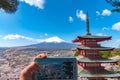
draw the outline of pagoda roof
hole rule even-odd
[[[113,50],[115,48],[107,47],[92,47],[84,46],[80,46],[76,49],[81,50],[98,50],[102,51]]]
[[[88,57],[90,58],[82,56],[77,56],[79,57],[76,57],[79,63],[80,62],[87,62],[85,63],[94,62],[98,62],[107,63],[111,63],[118,62],[118,60],[110,59],[105,58],[101,57]]]
[[[89,77],[99,78],[97,77],[101,78],[99,77],[104,78],[102,77],[107,78],[109,78],[120,77],[120,74],[114,72],[108,71],[104,69],[97,70],[99,69],[95,70],[97,69],[93,70],[89,70],[83,69],[78,69],[78,77],[84,77],[91,78]]]
[[[99,42],[102,41],[107,40],[111,40],[112,37],[110,36],[100,36],[90,35],[87,35],[83,36],[79,36],[74,40],[72,41],[75,42],[81,42],[83,40],[95,40]]]

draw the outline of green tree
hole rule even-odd
[[[98,53],[102,55],[102,57],[107,58],[111,57],[111,52],[109,51],[101,51]]]
[[[18,7],[19,2],[16,0],[0,0],[0,9],[2,9],[6,12],[8,13],[12,13],[16,12],[16,11]]]
[[[109,51],[101,51],[98,53],[102,55],[102,57],[107,58],[115,56],[120,55],[120,49],[115,49],[115,50],[111,52]]]
[[[120,49],[116,49],[112,52],[112,56],[120,55]]]
[[[77,56],[81,53],[78,51],[76,51],[74,55],[75,56]]]
[[[115,8],[111,10],[114,12],[120,12],[120,0],[106,0],[106,2],[110,4],[110,5],[114,7]]]

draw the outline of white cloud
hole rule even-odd
[[[56,42],[57,43],[64,42],[64,40],[56,36],[45,39],[37,39],[29,37],[24,36],[17,34],[9,34],[3,37],[2,38],[2,39],[7,40],[19,39],[31,41],[36,42],[40,42],[38,43],[45,42]]]
[[[77,10],[76,12],[76,16],[81,19],[81,20],[86,21],[86,14],[82,12],[84,11],[81,10]]]
[[[30,5],[30,6],[34,6],[40,8],[40,9],[44,9],[45,0],[19,0],[26,3]]]
[[[101,15],[106,16],[110,16],[111,15],[111,11],[107,9],[105,9],[103,10]]]
[[[96,13],[97,15],[101,15],[99,11],[96,11]]]
[[[3,35],[0,35],[0,39],[2,36]]]
[[[116,41],[116,42],[120,42],[120,39],[119,39],[117,40]]]
[[[34,41],[34,39],[29,37],[24,36],[16,34],[9,34],[5,36],[4,35],[3,39],[6,40],[19,39],[27,40]]]
[[[95,35],[99,36],[107,36],[105,34],[99,33]]]
[[[45,32],[45,36],[48,36],[47,32],[46,34]]]
[[[73,17],[69,16],[69,21],[70,23],[73,22]]]
[[[112,28],[103,27],[102,30],[110,30]]]
[[[104,9],[101,14],[99,11],[96,11],[96,14],[99,15],[106,16],[110,16],[112,14],[110,10],[106,9]]]
[[[103,27],[102,30],[115,30],[120,31],[120,22],[118,22],[114,24],[113,23],[112,28]]]
[[[120,31],[120,22],[116,22],[118,23],[115,23],[112,27],[113,31],[114,30]]]

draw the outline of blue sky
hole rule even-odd
[[[5,13],[2,9],[0,12],[0,47],[20,46],[26,45],[39,43],[42,42],[60,42],[64,41],[66,42],[70,42],[74,39],[79,35],[85,35],[85,25],[86,27],[85,20],[85,15],[87,11],[89,12],[90,26],[90,31],[93,35],[97,35],[112,36],[112,40],[107,42],[107,41],[104,42],[104,46],[117,47],[119,46],[120,42],[120,17],[120,13],[112,13],[110,10],[114,8],[105,2],[105,0],[92,0],[95,2],[93,2],[89,0],[19,0],[20,2],[20,4],[16,13],[12,14],[9,14]]]

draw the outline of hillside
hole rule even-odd
[[[18,80],[19,75],[21,70],[31,62],[32,62],[35,56],[40,53],[44,53],[49,57],[68,57],[73,56],[74,52],[69,49],[51,49],[53,50],[49,49],[46,49],[42,50],[41,47],[37,47],[36,45],[32,46],[34,45],[25,47],[19,47],[11,48],[0,50],[0,55],[1,53],[0,58],[0,80]]]
[[[42,43],[29,45],[24,47],[30,47],[42,49],[70,49],[78,47],[77,46],[77,44],[75,44],[63,42],[58,43],[52,42],[50,43],[44,42]]]

